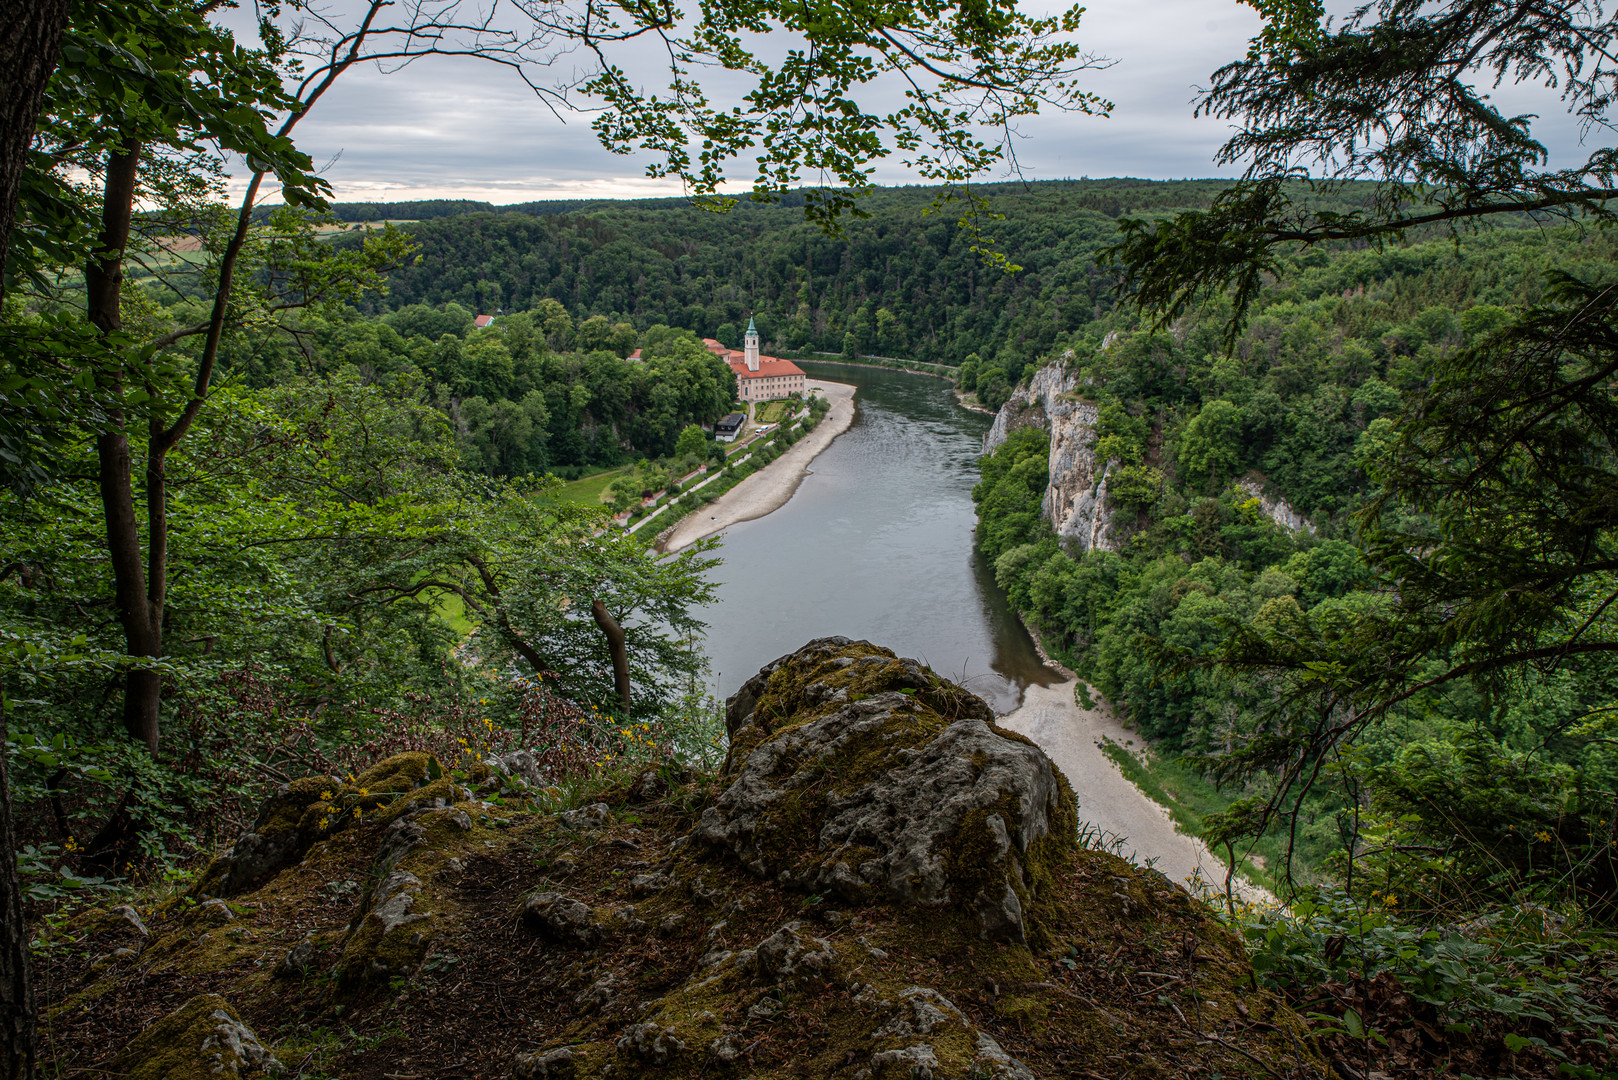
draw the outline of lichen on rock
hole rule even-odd
[[[584,903],[553,892],[542,892],[530,897],[524,905],[523,917],[526,924],[554,942],[585,946],[591,945],[600,940],[602,929],[592,909]]]

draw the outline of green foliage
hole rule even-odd
[[[1403,1047],[1424,1046],[1427,1054],[1467,1073],[1483,1064],[1477,1059],[1501,1047],[1511,1053],[1534,1051],[1518,1065],[1546,1075],[1602,1076],[1612,1024],[1606,1001],[1618,973],[1609,941],[1581,933],[1563,917],[1541,908],[1489,910],[1463,927],[1436,928],[1402,918],[1397,894],[1377,892],[1368,904],[1337,890],[1321,889],[1295,899],[1290,910],[1246,908],[1229,917],[1234,929],[1244,938],[1257,980],[1309,1011],[1315,1034],[1358,1061],[1403,1052],[1406,1066],[1417,1066]],[[1377,1044],[1349,1051],[1355,1040]]]
[[[979,508],[980,523],[977,538],[978,547],[992,560],[998,558],[1009,549],[1036,539],[1043,530],[1038,513],[1048,479],[1048,435],[1039,428],[1024,428],[1013,433],[994,454],[983,459],[981,480],[974,486],[972,495]]]
[[[1182,431],[1178,457],[1181,474],[1191,483],[1206,486],[1227,478],[1238,468],[1242,454],[1242,410],[1230,401],[1217,399],[1205,403]]]
[[[685,427],[681,432],[674,448],[675,456],[680,458],[705,456],[708,443],[708,435],[698,426],[693,424]]]
[[[172,646],[162,663],[170,687],[166,750],[154,759],[101,707],[109,677],[121,669],[116,629],[90,614],[105,606],[111,577],[93,528],[100,502],[82,460],[89,448],[72,441],[67,474],[23,500],[8,495],[3,540],[14,566],[0,585],[0,627],[15,646],[0,669],[11,712],[10,767],[26,842],[79,849],[67,862],[105,857],[91,841],[127,791],[142,820],[138,849],[121,851],[111,871],[184,853],[242,826],[254,789],[279,770],[366,760],[371,752],[470,728],[491,740],[543,737],[542,718],[582,707],[596,725],[657,724],[680,710],[702,661],[685,644],[698,627],[689,611],[708,596],[705,550],[662,561],[635,539],[604,528],[601,513],[516,485],[479,479],[461,468],[452,425],[409,377],[368,383],[346,375],[327,382],[294,379],[268,390],[220,389],[168,466],[172,480],[170,553],[178,566],[166,607]],[[606,643],[588,612],[600,598],[627,631],[635,696],[632,710],[618,706]],[[476,629],[467,641],[444,620],[436,597],[453,595]],[[544,685],[551,714],[533,713],[531,684]],[[712,752],[683,734],[676,740],[693,754]]]
[[[641,361],[624,359],[634,342],[623,324],[612,326],[602,320],[591,332],[574,333],[570,318],[551,300],[529,311],[505,315],[483,330],[471,329],[471,312],[452,301],[439,308],[410,304],[379,319],[366,319],[350,311],[305,314],[295,322],[296,339],[272,332],[249,333],[228,346],[221,362],[252,386],[269,387],[307,371],[329,377],[350,370],[372,378],[419,374],[431,383],[429,394],[453,419],[463,463],[472,470],[496,477],[518,477],[550,471],[621,465],[631,457],[680,456],[689,451],[676,446],[684,428],[710,423],[728,411],[735,392],[735,375],[689,332],[652,327]],[[610,348],[560,353],[552,343],[585,341],[604,325]],[[183,318],[183,304],[167,309]]]
[[[1145,465],[1127,465],[1108,474],[1108,494],[1112,501],[1120,507],[1139,509],[1150,507],[1156,503],[1163,490],[1164,477],[1161,471]]]

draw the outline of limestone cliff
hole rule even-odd
[[[1309,520],[1292,508],[1284,498],[1266,493],[1262,479],[1250,477],[1240,481],[1239,485],[1248,495],[1259,500],[1259,509],[1276,524],[1293,532],[1306,532],[1313,535],[1315,528]]]
[[[800,1077],[809,1080],[1028,1080],[1063,1077],[1326,1077],[1297,1016],[1254,984],[1241,944],[1187,894],[1161,875],[1078,845],[1076,793],[1039,748],[997,724],[984,702],[918,663],[867,643],[827,637],[767,666],[729,702],[730,757],[714,776],[694,776],[675,765],[546,787],[523,753],[454,770],[421,752],[389,758],[356,778],[311,777],[273,793],[255,825],[182,896],[167,887],[53,928],[42,955],[48,1074],[174,1080],[261,1076],[476,1078]]]
[[[1060,537],[1074,542],[1080,551],[1089,549],[1114,550],[1111,508],[1107,499],[1106,482],[1111,463],[1098,463],[1094,456],[1098,407],[1079,396],[1079,375],[1058,363],[1038,370],[1027,387],[1018,387],[996,416],[994,423],[984,438],[984,453],[992,453],[1012,432],[1027,427],[1039,427],[1050,434],[1050,477],[1042,505],[1042,516],[1050,521]]]

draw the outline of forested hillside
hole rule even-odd
[[[367,318],[350,309],[300,317],[295,339],[278,332],[246,335],[225,351],[223,360],[230,374],[258,388],[306,375],[328,377],[349,369],[371,380],[403,375],[419,378],[422,396],[448,416],[469,468],[495,476],[574,475],[582,468],[671,455],[681,431],[692,424],[709,426],[728,411],[736,395],[736,376],[691,333],[657,325],[640,334],[631,325],[594,317],[577,326],[556,301],[543,301],[535,311],[506,315],[488,327],[476,328],[472,312],[452,302],[439,308],[413,304],[379,318]],[[184,318],[190,302],[180,301],[176,317]],[[643,354],[633,362],[626,358],[637,348]]]
[[[1388,578],[1361,554],[1363,514],[1379,487],[1408,397],[1431,382],[1446,359],[1487,340],[1525,306],[1543,301],[1549,267],[1601,280],[1617,252],[1608,233],[1563,229],[1497,231],[1461,239],[1309,255],[1260,296],[1242,333],[1226,346],[1226,308],[1210,307],[1159,332],[1104,322],[1055,362],[1075,371],[1082,396],[1099,407],[1094,454],[1106,472],[1112,536],[1104,551],[1062,544],[1039,512],[1047,481],[1047,435],[1035,426],[1014,433],[982,466],[979,542],[1003,584],[1055,654],[1099,688],[1168,759],[1184,754],[1193,772],[1224,767],[1217,755],[1269,731],[1279,691],[1273,674],[1195,662],[1225,653],[1237,628],[1308,637],[1343,619],[1390,612]],[[1445,682],[1406,697],[1351,743],[1300,805],[1250,848],[1271,860],[1272,874],[1295,842],[1297,873],[1377,883],[1412,905],[1442,906],[1531,886],[1601,904],[1613,894],[1608,831],[1618,758],[1610,741],[1573,733],[1610,701],[1609,664],[1598,660],[1523,675],[1497,691]],[[1242,794],[1264,801],[1276,775],[1264,769],[1187,809],[1212,836],[1242,832]],[[1436,524],[1419,507],[1396,502],[1380,510],[1383,526],[1431,532]],[[1288,529],[1271,518],[1256,492],[1291,505],[1309,524]],[[1424,663],[1437,676],[1461,652],[1442,643]]]
[[[1205,206],[1222,187],[1214,181],[1163,182],[1100,180],[986,186],[980,190],[1003,220],[977,221],[983,238],[961,225],[959,203],[931,210],[937,189],[879,189],[861,204],[868,217],[847,222],[844,236],[831,236],[803,218],[801,195],[770,206],[743,201],[729,213],[716,215],[681,200],[510,207],[504,212],[442,217],[405,227],[421,245],[421,261],[391,274],[389,294],[366,301],[365,311],[452,302],[474,311],[526,311],[545,299],[557,300],[578,322],[595,314],[641,327],[663,323],[726,339],[755,317],[768,347],[861,353],[957,364],[975,355],[1007,372],[1011,382],[1066,335],[1104,316],[1114,306],[1113,275],[1095,267],[1094,254],[1116,239],[1116,218]],[[973,249],[985,236],[1019,268],[1009,273],[985,263]],[[1363,191],[1333,197],[1333,206],[1356,205]],[[410,203],[385,207],[389,216],[412,217]]]

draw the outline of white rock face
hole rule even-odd
[[[1025,427],[1038,427],[1050,433],[1050,478],[1042,504],[1042,516],[1051,522],[1061,538],[1075,542],[1079,550],[1115,550],[1111,509],[1106,498],[1106,479],[1112,463],[1096,463],[1094,452],[1099,408],[1079,396],[1079,375],[1058,364],[1039,369],[1027,388],[1019,387],[999,412],[984,440],[984,454],[991,453],[1006,441],[1010,434]]]
[[[1294,532],[1302,531],[1314,535],[1315,529],[1311,522],[1292,508],[1284,499],[1267,495],[1258,481],[1250,478],[1240,481],[1239,486],[1251,496],[1259,499],[1261,511],[1279,526]]]

